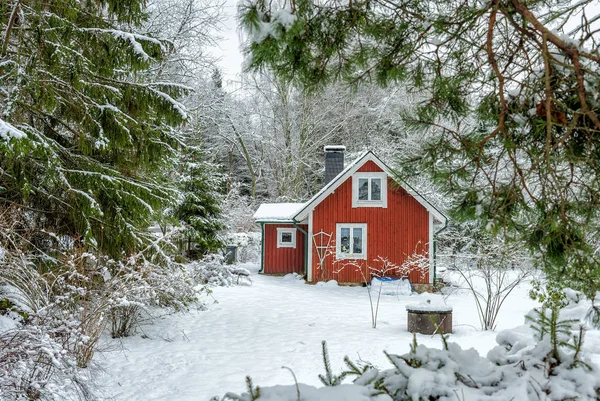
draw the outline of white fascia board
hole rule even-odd
[[[305,207],[301,209],[295,217],[296,220],[304,220],[313,209],[323,200],[332,193],[355,172],[368,160],[376,161],[373,158],[375,157],[373,153],[369,151],[362,156],[358,158],[344,169],[344,170],[324,187],[307,202]]]
[[[335,191],[338,187],[355,173],[363,165],[368,161],[374,162],[379,168],[400,185],[408,193],[413,197],[428,211],[437,219],[441,222],[447,222],[447,217],[438,210],[415,190],[407,183],[399,177],[372,152],[368,151],[362,156],[357,159],[352,163],[311,199],[307,202],[305,207],[301,209],[295,217],[295,220],[304,220],[315,207],[328,196]]]
[[[272,219],[259,219],[254,221],[257,223],[274,224],[293,224],[294,222],[293,220],[289,219],[284,220]]]
[[[294,224],[303,225],[307,224],[307,219],[305,219],[301,221],[295,221],[292,219],[258,219],[260,220],[255,220],[256,223],[273,224],[281,224],[292,225]]]

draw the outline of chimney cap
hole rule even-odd
[[[325,145],[323,149],[325,150],[323,151],[327,153],[332,152],[344,152],[346,149],[347,148],[343,145]]]

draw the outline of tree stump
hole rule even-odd
[[[433,305],[428,302],[410,305],[405,306],[408,313],[408,331],[414,333],[427,334],[429,335],[438,333],[445,334],[452,333],[452,307],[447,305]]]

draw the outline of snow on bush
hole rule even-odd
[[[249,284],[249,280],[250,272],[246,269],[237,265],[230,265],[224,264],[224,257],[220,255],[212,254],[206,256],[200,261],[191,262],[190,267],[196,280],[202,284],[210,286],[230,286],[238,284]]]
[[[241,263],[253,262],[257,262],[260,260],[261,232],[246,232],[240,233],[229,233],[225,238],[228,244],[235,245],[237,246],[237,261]]]
[[[65,339],[58,334],[57,329],[44,326],[28,325],[19,328],[0,332],[0,399],[7,401],[12,400],[68,400],[95,399],[89,387],[89,373],[77,367],[76,355],[64,346]]]
[[[241,232],[250,232],[256,230],[257,226],[252,216],[256,210],[254,206],[253,200],[249,197],[241,194],[244,186],[240,183],[234,182],[222,205],[222,209],[224,212],[224,219],[228,232],[236,233]]]
[[[409,353],[402,355],[385,354],[393,368],[382,370],[369,364],[358,365],[345,358],[346,369],[337,376],[332,373],[325,343],[322,349],[326,374],[318,376],[327,387],[321,388],[300,384],[260,388],[247,379],[248,392],[241,394],[227,393],[222,400],[249,401],[259,400],[264,401],[340,401],[437,400],[441,401],[460,400],[598,400],[600,396],[600,370],[585,357],[584,330],[596,330],[586,324],[585,316],[590,308],[592,302],[579,298],[560,310],[535,309],[526,317],[530,324],[497,333],[497,345],[484,358],[474,349],[465,350],[455,343],[448,343],[445,337],[441,336],[443,348],[437,349],[418,344],[415,337]]]
[[[196,301],[200,289],[189,270],[159,252],[142,252],[125,259],[117,261],[76,249],[40,256],[5,247],[0,265],[0,380],[0,400],[60,400],[93,399],[94,395],[88,387],[90,371],[85,370],[97,349],[99,340],[107,325],[114,338],[133,334],[140,323],[139,316],[150,306],[166,307],[175,310],[181,310]]]

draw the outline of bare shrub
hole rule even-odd
[[[91,400],[96,399],[88,385],[89,381],[82,370],[78,369],[76,355],[61,343],[62,336],[56,328],[43,326],[27,325],[17,329],[0,332],[0,392],[3,400],[21,400],[25,398],[31,400],[75,400],[82,399]]]
[[[362,261],[354,260],[336,260],[335,263],[340,263],[343,265],[335,272],[338,273],[347,268],[352,268],[359,272],[367,289],[370,305],[372,328],[376,328],[380,301],[383,287],[383,281],[379,281],[379,287],[374,289],[372,284],[374,278],[401,278],[408,277],[411,272],[416,272],[420,275],[421,279],[425,278],[430,266],[429,258],[425,255],[416,252],[407,258],[400,266],[390,262],[387,258],[380,256],[374,259],[375,265],[367,265],[367,270],[369,277],[366,276],[364,267]]]
[[[143,310],[143,306],[141,304],[133,303],[126,305],[119,305],[111,308],[109,312],[109,316],[111,324],[111,336],[114,338],[118,338],[131,336],[135,334],[137,328],[139,327],[141,314]]]
[[[496,326],[498,315],[504,302],[517,286],[530,277],[535,271],[526,252],[516,244],[508,244],[500,239],[493,239],[484,233],[468,236],[465,240],[465,234],[455,230],[450,230],[445,239],[454,239],[454,243],[463,242],[452,254],[439,254],[440,265],[444,265],[450,270],[450,274],[446,274],[445,280],[451,279],[451,272],[456,272],[460,278],[454,284],[467,289],[471,292],[474,298],[482,330],[494,330]]]

